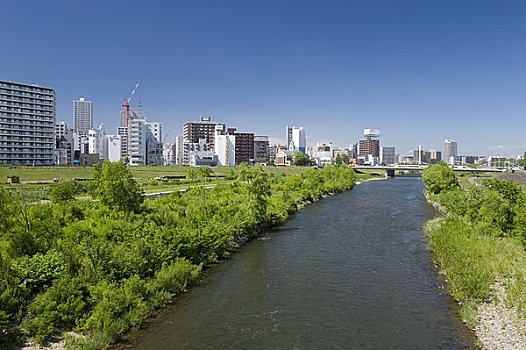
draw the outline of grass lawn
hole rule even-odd
[[[76,166],[66,167],[18,167],[0,166],[0,183],[5,183],[8,176],[18,176],[21,182],[52,181],[55,179],[63,180],[80,179],[91,179],[93,176],[93,167]],[[162,176],[185,176],[193,167],[165,166],[139,166],[137,167],[130,167],[132,174],[139,179],[149,179]],[[275,174],[282,174],[291,175],[301,173],[309,167],[268,167],[262,168],[267,172]],[[211,167],[212,171],[219,176],[225,175],[231,172],[233,168],[225,167]]]

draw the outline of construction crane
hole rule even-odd
[[[122,106],[124,109],[124,118],[121,118],[121,126],[128,126],[128,123],[131,117],[130,114],[130,102],[141,82],[137,81],[134,87],[128,97],[124,99]]]

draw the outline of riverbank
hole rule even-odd
[[[365,182],[348,191],[318,202],[299,211],[280,226],[265,233],[207,272],[202,285],[194,287],[137,330],[128,335],[116,349],[146,350],[151,349],[257,349],[293,347],[300,349],[347,348],[349,344],[358,349],[444,349],[471,350],[474,339],[452,312],[430,259],[425,238],[421,230],[423,223],[433,217],[434,213],[421,196],[422,186],[418,178],[401,177],[384,181]]]
[[[310,169],[301,174],[288,176],[271,176],[256,168],[240,167],[233,176],[232,182],[219,185],[208,192],[196,187],[183,195],[177,194],[145,202],[140,212],[134,213],[112,210],[97,202],[84,203],[74,202],[31,206],[29,221],[33,223],[35,213],[47,212],[51,243],[49,252],[11,258],[0,262],[12,264],[6,271],[13,274],[12,280],[18,288],[27,285],[33,296],[14,291],[28,299],[11,299],[11,304],[1,304],[0,308],[10,307],[9,312],[19,306],[20,311],[11,315],[13,321],[22,315],[20,329],[42,344],[55,340],[60,331],[75,330],[79,337],[66,337],[65,346],[71,349],[100,349],[106,347],[128,328],[136,326],[156,309],[190,286],[202,269],[228,257],[240,246],[256,236],[266,228],[280,225],[303,204],[315,201],[325,196],[351,189],[355,183],[353,171],[346,167],[327,167],[321,170]],[[36,259],[54,272],[43,275],[37,284],[24,284],[17,273],[38,267]],[[76,216],[55,223],[53,214],[63,215],[74,210]],[[10,246],[7,242],[0,242],[0,248]]]
[[[524,196],[521,189],[510,183],[488,180],[490,182],[460,188],[453,186],[434,194],[426,193],[426,199],[443,216],[427,223],[425,229],[429,239],[429,247],[440,273],[445,275],[448,293],[460,304],[460,317],[474,332],[478,340],[476,346],[485,350],[505,350],[526,349],[526,316],[524,307],[526,306],[526,255],[522,241],[514,237],[519,221],[509,221],[504,225],[502,219],[516,216],[522,206],[518,204]],[[517,210],[513,216],[508,216],[512,210]],[[503,209],[509,210],[508,215]]]

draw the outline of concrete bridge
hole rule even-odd
[[[410,171],[421,172],[430,165],[407,165],[385,166],[367,166],[352,166],[353,169],[360,170],[385,170],[386,174],[386,177],[394,177],[396,171]],[[471,168],[463,166],[454,166],[453,169],[456,172],[464,172],[487,173],[505,172],[508,169],[496,168]]]

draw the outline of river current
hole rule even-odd
[[[390,180],[365,182],[352,190],[321,201],[301,210],[282,226],[266,233],[248,244],[226,261],[211,269],[200,285],[181,296],[154,319],[147,322],[142,329],[127,336],[117,348],[124,349],[424,349],[473,349],[474,338],[455,314],[455,307],[443,288],[444,281],[433,266],[422,225],[436,215],[434,209],[426,203],[420,178],[398,177]]]

